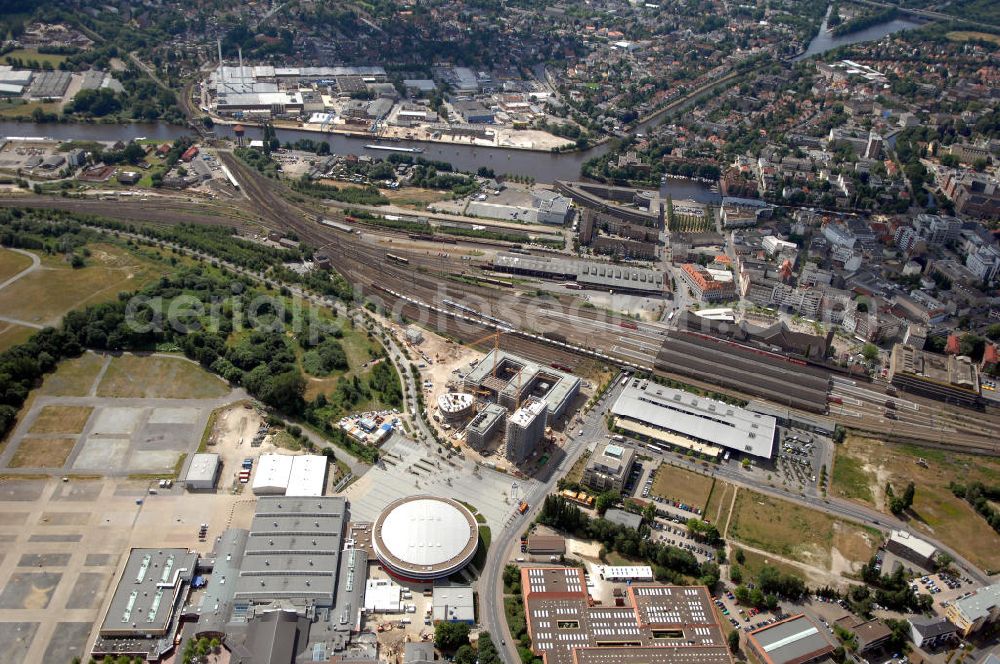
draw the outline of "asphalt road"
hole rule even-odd
[[[615,385],[604,397],[583,419],[581,423],[567,425],[567,442],[563,448],[564,455],[560,458],[554,454],[550,464],[542,472],[543,479],[530,492],[521,497],[530,504],[528,511],[498,533],[493,533],[491,546],[484,569],[477,584],[480,598],[480,625],[493,635],[494,641],[507,662],[520,662],[514,641],[509,632],[504,614],[502,573],[504,567],[511,559],[520,535],[533,522],[539,511],[546,495],[552,492],[559,478],[564,476],[592,442],[604,439],[607,433],[604,420],[604,411],[617,397],[621,389],[621,385]],[[582,428],[583,434],[577,435]]]

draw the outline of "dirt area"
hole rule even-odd
[[[965,482],[980,481],[987,484],[1000,484],[1000,460],[906,445],[890,445],[878,440],[853,436],[849,436],[845,442],[837,447],[831,490],[837,495],[873,506],[886,513],[885,486],[889,483],[899,492],[912,480],[916,488],[913,507],[908,516],[914,531],[928,533],[955,549],[978,566],[996,567],[996,552],[1000,547],[1000,534],[993,531],[965,500],[955,497],[948,487],[951,481]]]
[[[9,464],[10,468],[58,468],[64,465],[69,455],[77,442],[75,438],[58,438],[54,439],[40,438],[26,438],[20,443]]]
[[[680,501],[702,509],[706,508],[710,497],[715,487],[716,482],[713,477],[699,474],[663,462],[656,472],[651,494],[673,501]]]
[[[30,428],[29,433],[36,434],[76,434],[82,432],[94,408],[87,406],[65,406],[51,405],[43,407]]]
[[[415,611],[400,613],[378,613],[366,614],[364,621],[366,628],[376,632],[383,661],[396,662],[396,655],[401,655],[406,641],[416,642],[433,639],[434,629],[433,625],[424,625],[425,617],[432,606],[432,596],[424,596],[425,591],[432,591],[434,584],[401,584],[403,594],[402,603],[415,605]],[[388,579],[387,574],[372,563],[369,567],[369,579]],[[410,597],[406,596],[408,590]]]
[[[238,471],[244,458],[258,455],[262,448],[251,448],[251,442],[259,427],[264,421],[260,414],[246,403],[240,403],[215,411],[209,424],[212,428],[206,439],[207,444],[206,451],[219,454],[222,467],[219,483],[220,491],[242,486],[238,483]]]

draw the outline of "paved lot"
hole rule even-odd
[[[447,460],[423,445],[407,438],[397,432],[383,448],[383,462],[374,467],[344,492],[350,502],[351,518],[355,521],[373,521],[385,506],[397,498],[422,493],[452,498],[471,504],[479,510],[494,533],[499,531],[514,511],[517,501],[511,498],[513,477],[489,469],[473,474],[474,462],[456,457]],[[536,481],[518,481],[518,496],[523,496]]]
[[[181,454],[191,454],[196,450],[212,409],[245,397],[243,391],[235,390],[228,395],[218,399],[128,399],[90,396],[84,397],[38,396],[26,416],[22,419],[0,457],[0,467],[9,466],[18,446],[37,444],[48,434],[31,434],[30,429],[44,407],[55,405],[85,405],[94,409],[81,433],[61,436],[76,441],[62,467],[41,469],[26,467],[11,469],[33,475],[39,471],[61,474],[69,471],[90,474],[168,473],[173,471]]]
[[[102,480],[3,480],[0,486],[0,662],[68,662],[75,656],[83,656],[94,625],[103,616],[118,569],[130,548],[137,546],[177,546],[208,552],[215,538],[228,525],[248,527],[254,504],[253,498],[223,494],[187,494],[177,488],[148,495],[150,482],[111,478]],[[198,542],[198,524],[209,522],[209,542]]]

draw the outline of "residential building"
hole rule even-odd
[[[911,639],[916,647],[926,650],[933,650],[954,639],[957,632],[957,627],[945,618],[938,616],[929,618],[921,615],[915,615],[907,619],[910,626]]]
[[[635,450],[609,442],[603,442],[598,445],[585,468],[582,477],[582,483],[598,492],[613,491],[621,492],[634,464]]]
[[[947,243],[957,241],[962,222],[953,217],[921,213],[914,220],[914,225],[918,234],[931,246],[942,246]]]
[[[886,643],[892,636],[892,631],[883,623],[876,619],[864,621],[850,614],[834,622],[841,627],[854,634],[858,653],[864,653],[876,650]]]

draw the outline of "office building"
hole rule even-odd
[[[582,478],[583,484],[599,492],[610,491],[622,492],[625,483],[634,464],[635,450],[612,443],[599,443],[586,465]]]
[[[945,356],[918,350],[911,346],[896,343],[892,349],[888,379],[890,383],[899,389],[935,399],[970,407],[978,406],[981,402],[978,370],[975,364],[967,356],[949,355]]]
[[[908,618],[911,639],[916,647],[926,650],[930,650],[938,648],[954,639],[957,632],[957,627],[945,618],[938,616],[930,618],[920,615],[916,615]]]
[[[505,408],[497,404],[489,404],[475,416],[466,428],[466,442],[475,449],[481,449],[485,447],[505,428],[507,412]]]
[[[929,543],[905,531],[892,530],[885,549],[901,558],[915,564],[928,571],[933,570],[934,560],[937,554],[937,549]]]
[[[464,388],[467,392],[488,395],[491,400],[511,411],[531,397],[543,401],[547,408],[549,421],[555,421],[564,416],[580,389],[581,380],[572,374],[501,350],[493,349],[464,378]]]
[[[1000,616],[1000,583],[980,588],[969,596],[955,600],[945,609],[945,615],[956,627],[961,636],[965,637],[997,621]]]
[[[544,437],[548,411],[545,402],[540,399],[532,397],[510,416],[507,421],[506,436],[506,458],[513,463],[521,463],[530,457],[538,447]]]

